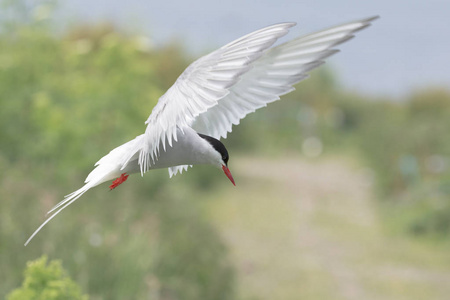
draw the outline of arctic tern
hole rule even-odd
[[[139,173],[143,174],[152,169],[168,168],[170,177],[196,164],[209,164],[222,169],[231,182],[235,183],[228,166],[229,155],[225,147],[218,139],[227,137],[227,133],[232,131],[232,125],[237,125],[246,115],[279,99],[283,95],[294,90],[294,85],[308,77],[308,72],[323,64],[325,59],[339,51],[336,46],[351,39],[356,32],[370,26],[371,22],[379,18],[377,16],[343,24],[297,38],[280,45],[272,47],[279,38],[287,34],[289,30],[296,23],[282,23],[269,26],[246,35],[193,62],[159,100],[147,120],[145,133],[114,149],[97,162],[93,171],[87,176],[84,186],[67,196],[48,213],[52,213],[30,237],[25,245],[54,217],[90,189],[100,184],[115,179],[110,186],[112,190],[127,180],[128,174]]]

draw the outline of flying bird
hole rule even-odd
[[[339,51],[336,46],[353,38],[354,33],[367,27],[378,17],[376,16],[343,24],[297,38],[280,45],[272,47],[279,38],[287,34],[289,30],[296,23],[282,23],[269,26],[246,35],[193,62],[159,100],[146,122],[147,126],[145,132],[134,139],[114,149],[97,162],[93,171],[87,176],[84,186],[67,196],[47,213],[51,214],[26,242],[25,246],[54,217],[90,189],[102,183],[113,180],[110,189],[114,189],[127,180],[129,174],[140,172],[142,176],[149,170],[168,167],[170,178],[196,164],[209,164],[222,169],[230,181],[236,185],[228,166],[229,155],[220,138],[226,138],[233,125],[237,125],[246,115],[279,99],[283,95],[294,90],[294,85],[308,77],[308,72],[323,64],[325,59]]]

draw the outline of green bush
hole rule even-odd
[[[34,261],[29,262],[24,273],[25,278],[21,287],[13,291],[7,296],[7,300],[87,300],[88,296],[82,294],[80,287],[68,277],[61,265],[61,262],[56,260],[52,261],[47,264],[47,256],[42,256],[42,257]]]

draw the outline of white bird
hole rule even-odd
[[[170,177],[196,164],[207,164],[222,168],[229,180],[234,184],[234,180],[227,166],[229,157],[226,148],[219,140],[232,131],[232,125],[237,125],[246,115],[279,99],[279,97],[294,90],[294,85],[308,77],[308,72],[324,63],[324,59],[338,52],[334,47],[352,38],[354,33],[369,26],[378,16],[347,23],[333,27],[294,39],[278,46],[272,47],[279,38],[287,34],[289,29],[296,23],[281,23],[266,27],[244,36],[195,61],[182,73],[173,85],[159,100],[146,122],[147,126],[144,134],[114,149],[95,164],[95,169],[87,176],[84,186],[67,196],[48,212],[53,214],[30,236],[25,245],[54,217],[90,189],[102,183],[115,179],[109,188],[113,189],[128,179],[128,174],[141,172],[141,176],[150,169],[168,168]]]

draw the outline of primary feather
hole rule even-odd
[[[377,17],[373,17],[340,25],[298,38],[268,50],[262,57],[254,62],[251,69],[246,73],[242,75],[241,80],[229,89],[230,93],[219,101],[215,106],[200,114],[191,125],[193,129],[218,139],[227,137],[227,133],[232,131],[232,125],[237,125],[248,114],[274,101],[279,100],[281,96],[294,90],[293,85],[308,77],[308,72],[324,63],[324,59],[338,52],[334,47],[352,38],[354,33],[370,25]]]

